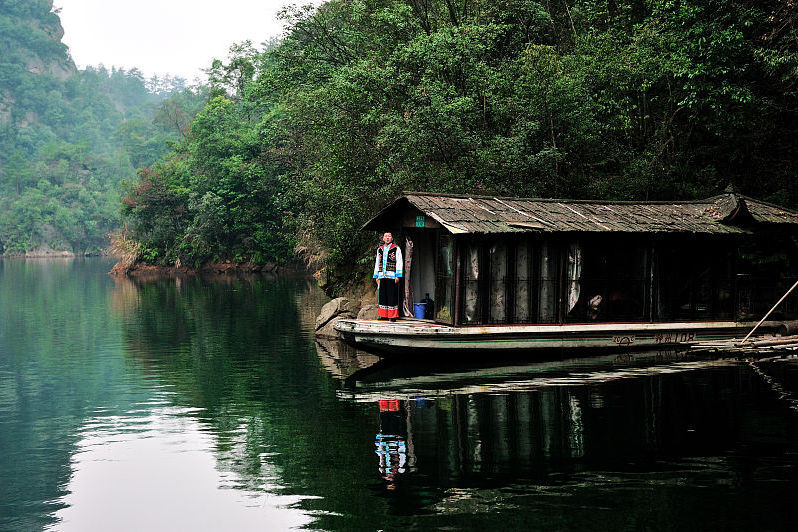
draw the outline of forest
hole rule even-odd
[[[361,234],[358,227],[383,205],[404,190],[547,197],[667,200],[708,197],[732,185],[740,192],[788,206],[798,205],[795,171],[798,131],[796,8],[791,2],[740,0],[481,1],[477,0],[338,0],[311,7],[284,10],[285,36],[259,50],[246,42],[233,48],[230,61],[215,61],[209,75],[209,101],[192,122],[189,131],[160,162],[139,172],[139,180],[127,189],[122,208],[130,224],[128,237],[139,256],[150,262],[196,264],[211,260],[290,261],[298,255],[328,274],[332,286],[343,285],[370,262],[374,235]]]
[[[798,8],[794,2],[775,0],[507,0],[331,0],[312,7],[287,7],[282,13],[284,32],[280,38],[260,46],[245,41],[232,47],[229,59],[212,61],[206,88],[172,94],[137,117],[129,115],[112,127],[86,107],[78,115],[94,114],[95,138],[116,140],[124,151],[105,150],[89,164],[90,176],[120,174],[112,168],[139,168],[136,176],[122,184],[121,227],[115,234],[115,246],[137,260],[154,264],[195,266],[217,260],[287,263],[300,260],[325,273],[333,292],[367,269],[375,237],[358,231],[363,222],[403,190],[543,197],[668,200],[708,197],[731,185],[744,194],[791,207],[798,205],[795,171],[798,154]],[[50,141],[24,145],[18,134],[16,144],[24,161],[32,157],[47,169],[71,167]],[[17,171],[20,195],[46,193]],[[110,85],[116,73],[86,72],[89,83]],[[41,187],[62,187],[73,179],[54,176]],[[16,209],[37,201],[31,197],[12,203]],[[108,203],[106,221],[116,220]]]

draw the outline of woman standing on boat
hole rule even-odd
[[[378,289],[378,319],[389,319],[395,322],[399,315],[399,293],[398,284],[403,272],[403,260],[401,250],[393,241],[392,232],[385,232],[382,237],[382,243],[377,250],[373,277],[376,281]]]

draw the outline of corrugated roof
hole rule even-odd
[[[430,193],[408,192],[396,200],[363,226],[365,230],[390,226],[397,212],[409,204],[421,211],[453,233],[479,233],[484,234],[530,232],[592,232],[738,234],[751,232],[750,226],[760,224],[786,224],[798,226],[798,212],[736,194],[730,193],[696,201],[672,202],[633,202],[586,200],[569,200],[435,194]]]

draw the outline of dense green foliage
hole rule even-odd
[[[293,243],[338,273],[345,273],[362,260],[369,238],[356,230],[380,206],[404,189],[530,196],[596,197],[622,199],[686,199],[711,195],[732,184],[745,193],[791,205],[798,203],[794,172],[798,134],[796,7],[779,1],[725,0],[508,1],[504,2],[432,0],[331,0],[317,8],[287,10],[285,38],[260,53],[245,44],[236,48],[229,64],[215,62],[211,82],[214,96],[168,161],[143,174],[141,183],[127,195],[127,211],[152,260],[170,262],[180,258],[286,258]]]
[[[182,141],[174,145],[172,156],[168,160],[141,170],[139,182],[131,186],[123,201],[124,211],[133,221],[134,234],[141,245],[141,258],[162,263],[179,262],[190,265],[198,265],[209,260],[231,259],[240,262],[252,260],[257,263],[269,261],[283,262],[293,254],[294,237],[287,226],[285,173],[267,153],[262,126],[269,122],[271,102],[262,103],[247,93],[253,88],[254,63],[259,60],[253,49],[247,44],[233,48],[237,55],[228,66],[216,61],[211,73],[211,98],[190,124]]]
[[[60,39],[62,32],[57,14],[51,11],[51,2],[1,0],[0,5],[0,171],[0,253],[22,253],[41,246],[76,252],[93,252],[107,246],[107,233],[119,225],[119,201],[122,180],[135,178],[135,168],[152,164],[168,150],[167,141],[181,137],[172,120],[173,107],[191,109],[201,97],[191,92],[182,92],[182,81],[174,79],[144,79],[140,72],[100,68],[77,71]]]

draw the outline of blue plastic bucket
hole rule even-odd
[[[414,317],[418,319],[424,319],[425,317],[426,308],[427,304],[425,303],[414,303]]]

